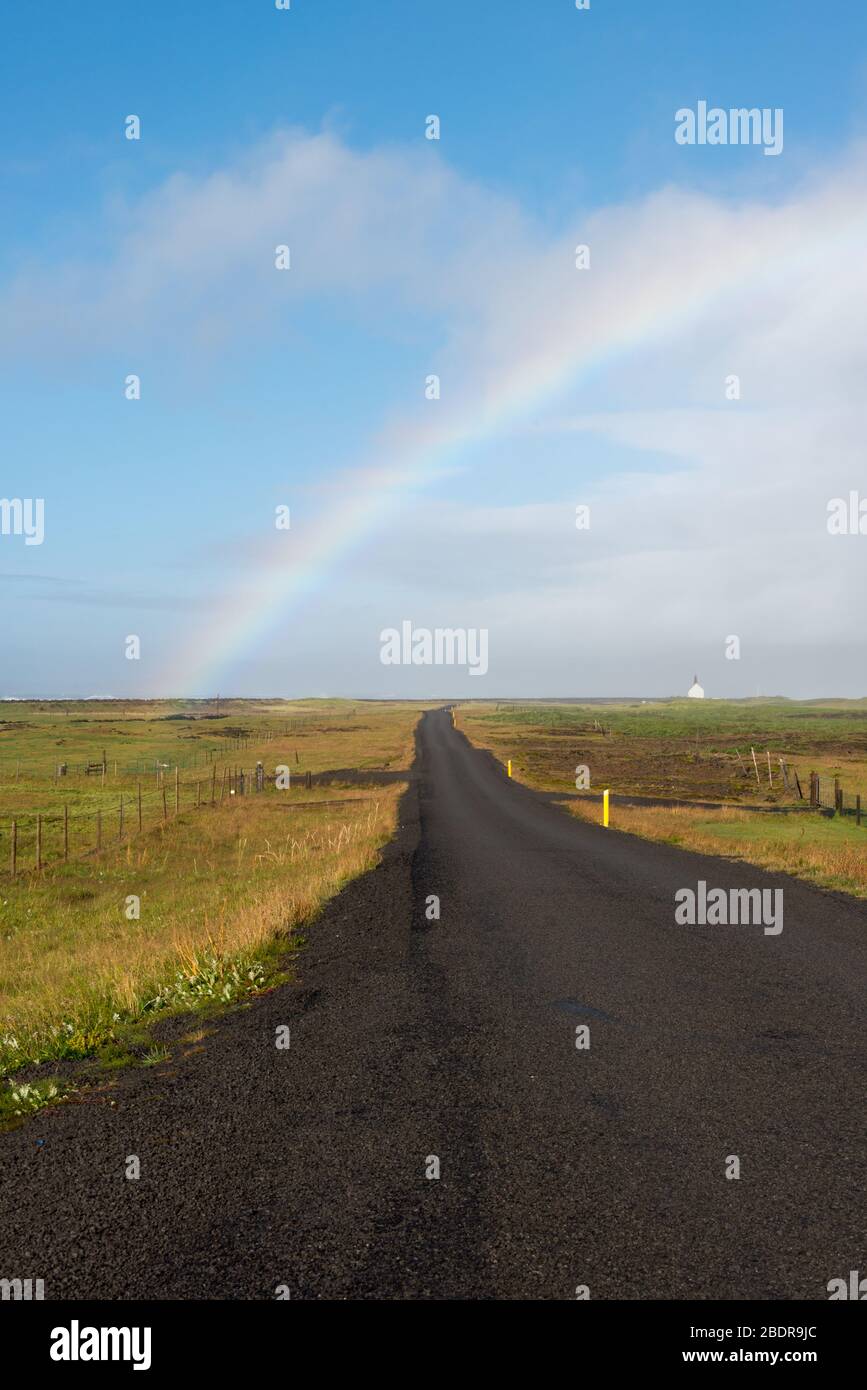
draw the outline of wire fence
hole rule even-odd
[[[183,779],[177,764],[171,776],[160,775],[157,786],[144,791],[140,782],[135,788],[117,794],[98,808],[71,812],[68,803],[50,811],[19,812],[0,821],[0,855],[5,861],[2,876],[14,878],[25,872],[38,872],[52,865],[94,855],[126,842],[189,811],[224,807],[233,803],[231,799],[264,792],[269,784],[277,784],[278,774],[267,774],[261,760],[252,766],[226,765],[221,769],[213,762],[208,776]],[[285,786],[312,787],[312,772],[284,774]]]
[[[854,815],[857,825],[861,825],[862,817],[861,794],[848,791],[842,787],[839,777],[821,777],[817,774],[811,774],[810,794],[810,804],[816,809],[830,810],[840,815]]]
[[[38,765],[27,759],[4,759],[0,766],[0,782],[49,779],[56,782],[65,777],[83,776],[96,778],[103,784],[112,777],[124,777],[161,776],[165,770],[177,767],[184,771],[199,768],[205,769],[224,758],[230,753],[241,753],[271,742],[277,736],[274,731],[264,731],[257,736],[241,735],[223,739],[219,745],[197,748],[188,757],[181,756],[175,751],[125,762],[116,758],[109,758],[104,749],[98,758],[81,761],[59,761],[49,764],[43,759]]]
[[[854,816],[857,826],[862,824],[862,793],[844,789],[839,776],[821,775],[812,771],[802,779],[797,769],[783,757],[771,754],[769,750],[758,754],[751,746],[749,759],[742,758],[739,750],[734,750],[742,772],[751,779],[754,774],[758,789],[763,789],[766,778],[768,788],[786,793],[815,810],[830,810],[836,814]]]

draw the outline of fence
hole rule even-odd
[[[175,767],[186,770],[198,767],[207,768],[230,752],[240,752],[269,743],[277,736],[274,730],[265,730],[254,736],[245,734],[224,738],[218,746],[198,748],[188,757],[179,757],[176,752],[124,763],[107,757],[106,750],[102,750],[99,758],[81,762],[58,761],[47,770],[37,771],[27,759],[5,760],[0,770],[0,780],[17,781],[34,777],[49,777],[56,781],[65,776],[99,776],[103,785],[110,776],[160,776],[161,771]]]
[[[170,780],[160,775],[157,788],[143,793],[140,782],[134,791],[120,794],[118,799],[95,810],[70,814],[68,804],[55,811],[16,814],[0,825],[0,853],[7,853],[7,871],[13,879],[22,872],[39,871],[51,865],[99,853],[104,849],[127,842],[135,836],[164,824],[183,812],[209,807],[218,808],[231,804],[231,798],[264,792],[267,784],[276,782],[276,774],[268,775],[259,761],[252,769],[241,766],[226,766],[220,771],[214,762],[209,778],[183,781],[177,765]],[[308,789],[312,788],[312,773],[308,771],[294,779]]]
[[[841,786],[839,777],[821,777],[813,772],[810,782],[810,805],[815,809],[829,809],[840,815],[855,815],[856,824],[860,825],[862,820],[861,794],[848,792]]]
[[[803,784],[796,769],[780,756],[773,760],[769,751],[757,757],[755,749],[750,747],[751,765],[744,761],[739,751],[735,750],[742,771],[749,777],[754,773],[758,787],[762,787],[766,765],[768,787],[774,788],[774,761],[779,765],[777,786],[802,801],[808,802],[811,809],[832,811],[840,815],[854,815],[857,826],[862,824],[862,799],[860,793],[847,792],[842,788],[839,776],[830,777],[811,772]]]

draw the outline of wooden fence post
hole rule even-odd
[[[757,785],[761,786],[760,785],[760,778],[758,770],[756,756],[754,748],[751,747],[751,753],[754,766],[755,773],[757,780]]]

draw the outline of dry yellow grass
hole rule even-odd
[[[33,868],[37,857],[37,813],[41,816],[41,857],[44,864],[64,857],[64,809],[68,814],[68,854],[74,858],[92,851],[100,835],[104,845],[117,838],[122,823],[125,838],[137,832],[139,796],[144,828],[153,828],[164,816],[163,792],[169,816],[175,808],[175,767],[178,771],[179,805],[185,809],[212,798],[212,783],[217,797],[222,795],[224,777],[233,769],[251,771],[259,759],[270,777],[278,766],[288,767],[296,787],[307,772],[403,770],[412,762],[415,726],[422,706],[349,701],[245,702],[222,702],[228,712],[217,721],[210,717],[176,721],[174,702],[128,705],[121,702],[62,704],[16,704],[13,718],[0,721],[0,885],[11,868],[12,826],[16,823],[18,871]],[[106,753],[106,775],[84,775],[82,763],[101,758]],[[58,763],[68,763],[68,775],[54,778]],[[157,763],[163,764],[163,781],[158,780]],[[200,716],[203,706],[192,706]]]
[[[825,887],[838,889],[860,897],[867,897],[867,827],[858,828],[850,818],[827,818],[811,813],[771,814],[732,808],[711,812],[693,808],[631,807],[612,805],[611,826],[616,829],[704,853],[739,859],[771,870],[782,871]],[[581,818],[598,824],[602,818],[600,804],[578,799],[569,803],[569,811]]]
[[[307,921],[344,883],[376,862],[381,847],[394,832],[400,786],[368,792],[321,792],[318,799],[341,804],[294,806],[274,791],[246,798],[229,808],[195,811],[98,859],[72,863],[4,885],[0,905],[0,1070],[47,1057],[85,1054],[111,1035],[114,1024],[134,1020],[157,1007],[230,1001],[262,985],[277,956],[276,943]],[[126,907],[132,895],[140,900],[140,918],[129,920]]]
[[[652,797],[721,801],[731,804],[797,804],[796,773],[807,796],[811,770],[822,776],[824,800],[830,799],[834,777],[838,777],[850,802],[858,792],[867,806],[867,702],[709,701],[676,700],[669,702],[623,702],[601,706],[572,706],[475,703],[457,708],[457,724],[477,746],[488,748],[502,762],[511,757],[514,777],[537,790],[568,791],[575,788],[575,768],[586,764],[592,772],[592,786]],[[780,758],[788,764],[789,788],[784,787]],[[756,769],[750,755],[755,747]]]

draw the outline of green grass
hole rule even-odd
[[[78,856],[92,852],[99,839],[107,847],[120,837],[122,802],[124,838],[137,830],[139,795],[142,800],[142,824],[149,828],[164,818],[164,804],[171,815],[175,801],[175,767],[179,769],[180,805],[185,809],[210,798],[213,774],[218,797],[224,774],[234,768],[251,769],[260,759],[269,775],[283,765],[298,782],[306,771],[397,769],[409,766],[420,705],[330,701],[221,701],[219,718],[211,702],[148,702],[8,703],[0,720],[0,881],[11,865],[13,821],[17,824],[18,867],[31,868],[37,858],[37,813],[42,817],[42,862],[63,856],[64,808],[68,817],[69,855]],[[100,761],[105,753],[106,778],[74,770],[89,761]],[[58,762],[67,762],[70,772],[55,779]],[[168,765],[158,781],[157,763]],[[97,825],[97,811],[102,815],[101,833]],[[176,713],[195,717],[174,719]]]
[[[52,780],[57,762],[74,765],[106,759],[112,777],[116,761],[119,775],[143,777],[152,772],[157,759],[189,771],[209,769],[208,757],[213,754],[219,762],[243,762],[239,741],[258,746],[269,739],[292,758],[297,747],[301,767],[319,771],[331,766],[381,766],[385,760],[401,756],[406,737],[418,716],[420,705],[342,700],[267,701],[220,701],[219,709],[213,701],[119,701],[5,702],[0,706],[0,782],[5,790],[14,785],[17,768],[19,785],[30,776]],[[95,795],[99,777],[87,778],[84,790]]]
[[[245,798],[227,808],[195,811],[96,860],[69,863],[4,885],[0,902],[0,1074],[46,1060],[84,1058],[120,1038],[122,1029],[134,1021],[202,1008],[225,1007],[257,993],[272,979],[280,958],[294,945],[290,938],[345,881],[373,863],[394,825],[399,787],[377,790],[366,802],[332,788],[304,795],[313,805],[295,805],[276,789]],[[128,919],[126,903],[132,895],[139,899],[140,917]]]
[[[482,702],[461,705],[457,712],[458,724],[474,742],[490,749],[501,762],[512,757],[514,776],[532,786],[561,793],[575,789],[575,767],[583,763],[591,768],[591,787],[641,795],[730,802],[795,802],[797,791],[784,788],[779,763],[780,756],[799,774],[805,796],[809,790],[809,772],[814,771],[829,783],[837,775],[849,797],[859,792],[867,806],[867,701],[698,701],[680,700],[576,706],[531,704],[495,705]],[[749,749],[756,749],[759,777],[757,782]],[[767,755],[771,758],[772,782],[768,780]]]
[[[614,804],[610,824],[618,830],[702,853],[739,859],[772,871],[782,871],[825,888],[838,890],[860,898],[867,898],[867,826],[857,827],[852,818],[826,817],[808,811],[774,814],[733,807],[713,816],[693,807],[625,806]],[[599,806],[578,798],[567,805],[571,813],[581,818],[599,824]]]
[[[596,720],[617,732],[641,737],[713,735],[724,743],[766,739],[779,735],[791,740],[805,734],[812,744],[826,741],[836,743],[851,736],[867,741],[867,698],[857,700],[798,701],[762,699],[736,701],[687,699],[640,702],[626,702],[580,705],[500,704],[499,708],[486,704],[461,706],[465,712],[478,711],[493,725],[525,727],[551,731],[567,731],[578,723]]]
[[[867,810],[867,701],[791,701],[782,700],[696,701],[680,699],[642,703],[620,702],[611,705],[461,704],[456,711],[457,726],[475,743],[490,750],[503,763],[511,757],[514,777],[537,789],[576,796],[575,768],[583,765],[590,769],[590,792],[610,788],[613,793],[687,802],[683,809],[657,805],[634,807],[614,806],[611,824],[626,831],[708,853],[733,856],[859,896],[867,896],[867,822],[859,828],[851,817],[833,820],[805,809],[779,815],[749,811],[757,803],[803,808],[793,784],[784,788],[779,758],[800,776],[803,793],[809,793],[809,772],[816,771],[824,780],[824,800],[830,799],[833,776],[839,776],[849,805],[859,791]],[[573,813],[594,822],[600,818],[597,803],[576,799],[569,805]],[[691,802],[719,802],[726,810],[715,815]],[[749,748],[756,749],[760,777],[757,785]],[[771,755],[772,784],[767,775],[767,754]]]
[[[863,822],[860,828],[856,826],[854,819],[797,813],[793,815],[784,814],[755,818],[750,822],[735,822],[716,820],[702,820],[697,822],[696,829],[721,839],[741,844],[757,843],[768,844],[809,844],[816,847],[825,846],[831,849],[849,846],[864,853],[867,859],[867,822]]]
[[[401,785],[305,788],[299,774],[340,769],[406,769],[412,757],[419,705],[331,701],[222,701],[219,712],[208,702],[101,702],[8,704],[0,721],[0,1119],[57,1099],[44,1070],[56,1064],[77,1079],[129,1065],[158,1065],[165,1057],[165,1039],[152,1033],[157,1023],[192,1011],[207,1019],[288,977],[306,924],[349,879],[374,864],[394,828]],[[289,766],[293,787],[231,797],[210,806],[211,756],[216,752],[218,799],[223,769]],[[139,771],[157,759],[180,767],[181,813],[174,815],[174,777],[169,778],[166,820],[155,778]],[[100,760],[105,750],[107,778],[73,775],[54,780],[54,765]],[[18,822],[19,874],[13,879],[7,868],[11,818]],[[57,812],[70,807],[70,859],[64,863]],[[43,813],[43,870],[35,871],[35,811]],[[145,785],[144,830],[138,832],[133,795],[139,780]],[[93,828],[97,809],[103,810],[102,852],[94,852]],[[120,796],[127,804],[123,840],[118,839]],[[5,1076],[27,1087],[14,1102]],[[200,779],[203,805],[195,804]]]
[[[49,1105],[54,1104],[71,1094],[74,1088],[59,1076],[30,1082],[15,1082],[10,1079],[0,1080],[0,1129],[12,1127]]]

